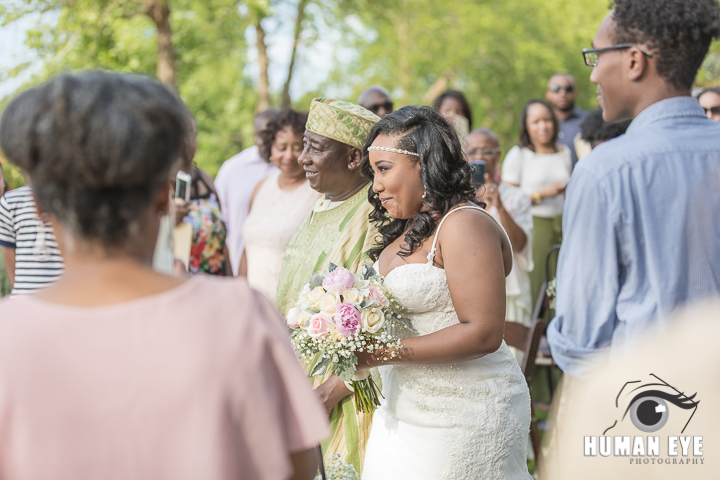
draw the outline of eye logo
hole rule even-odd
[[[627,397],[632,396],[623,414],[621,421],[629,415],[634,426],[639,430],[646,433],[651,433],[660,430],[667,422],[670,416],[668,403],[684,410],[694,410],[691,414],[680,433],[683,433],[693,417],[700,402],[695,399],[697,393],[689,396],[653,374],[649,375],[655,379],[645,384],[640,380],[626,382],[620,390],[616,398],[616,408],[620,408],[621,397],[623,397],[623,406]],[[613,425],[606,429],[604,435],[618,424],[617,419]]]

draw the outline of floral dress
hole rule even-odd
[[[192,226],[192,243],[188,270],[192,274],[204,273],[216,275],[225,275],[226,249],[225,249],[227,233],[225,225],[221,218],[220,205],[216,195],[197,172],[194,172],[192,190],[195,195],[190,201],[190,211],[184,221]],[[198,188],[198,182],[202,182],[205,186],[206,194],[197,196]]]

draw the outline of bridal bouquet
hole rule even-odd
[[[413,331],[409,320],[402,315],[402,309],[383,286],[383,278],[369,265],[364,266],[363,273],[354,275],[348,269],[330,263],[327,275],[313,274],[299,294],[297,304],[287,313],[287,322],[292,331],[293,347],[303,362],[310,364],[310,376],[324,375],[329,369],[345,381],[352,384],[356,409],[365,413],[372,413],[379,404],[380,391],[368,371],[356,372],[357,360],[356,352],[372,352],[390,347],[399,347],[399,341]],[[397,352],[393,350],[384,360],[395,357]]]

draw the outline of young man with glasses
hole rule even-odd
[[[595,353],[605,350],[617,351],[632,346],[653,327],[665,328],[669,314],[684,304],[720,294],[720,193],[720,125],[708,120],[690,91],[712,41],[720,36],[720,6],[716,0],[614,0],[614,10],[607,15],[594,38],[592,48],[582,51],[587,65],[593,67],[590,78],[595,85],[605,121],[612,123],[633,119],[626,134],[598,146],[578,164],[567,189],[563,218],[563,242],[557,274],[556,316],[549,325],[547,335],[554,360],[570,376],[584,376],[592,366]]]
[[[574,142],[580,131],[580,125],[585,116],[585,112],[575,105],[578,94],[575,81],[572,75],[563,73],[559,73],[552,76],[548,82],[548,86],[545,97],[551,105],[559,122],[558,140],[569,148],[571,153],[572,165],[574,167],[578,160]]]

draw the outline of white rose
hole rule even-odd
[[[361,316],[361,320],[363,328],[367,331],[371,333],[375,333],[379,331],[382,327],[385,321],[385,316],[383,311],[379,308],[367,308],[362,311]]]
[[[325,290],[320,286],[319,286],[310,291],[307,295],[307,299],[312,306],[317,306],[319,302],[325,294]]]
[[[354,288],[359,289],[363,289],[368,287],[370,283],[368,280],[363,280],[363,279],[356,276],[356,280],[353,286]]]
[[[342,293],[343,298],[345,302],[350,303],[354,305],[360,305],[363,300],[363,296],[360,291],[356,288],[351,288]]]
[[[317,304],[317,307],[323,312],[330,315],[334,314],[336,310],[336,306],[340,303],[339,295],[327,292],[329,293],[324,294]]]
[[[296,328],[299,326],[298,322],[300,315],[300,309],[296,307],[293,307],[288,311],[287,316],[287,322],[288,326],[292,328]]]
[[[309,326],[309,321],[312,316],[311,314],[306,311],[300,311],[300,312],[296,321],[297,321],[297,327],[305,328],[308,324]]]

